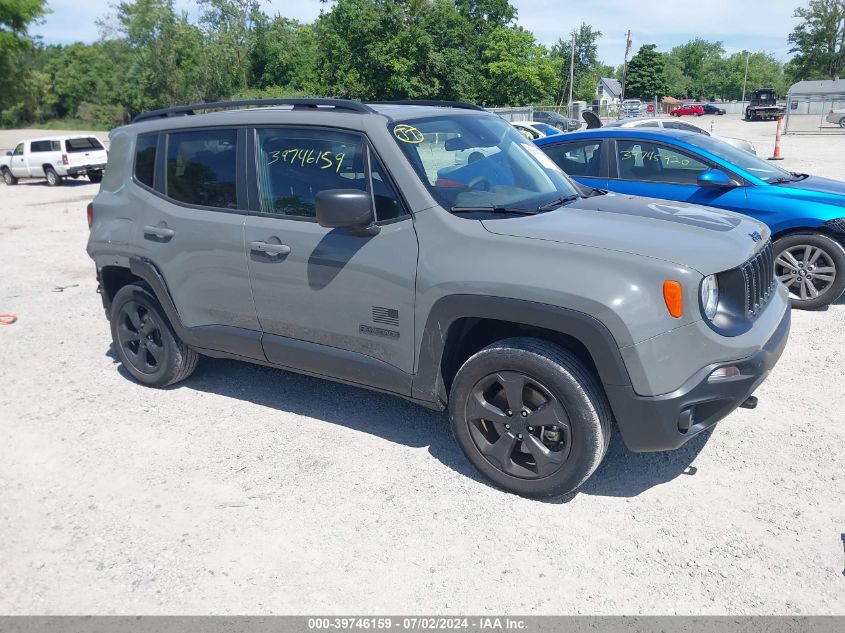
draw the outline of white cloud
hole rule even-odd
[[[662,51],[697,37],[723,41],[729,54],[743,49],[768,51],[785,60],[789,55],[787,37],[797,21],[791,15],[802,0],[767,0],[766,4],[745,0],[710,0],[696,4],[680,2],[674,4],[652,0],[581,0],[574,2],[547,0],[511,0],[518,10],[520,24],[533,32],[542,43],[551,44],[561,37],[567,38],[572,29],[584,21],[603,33],[599,46],[599,57],[611,65],[621,64],[624,52],[624,32],[631,28],[634,53],[642,44],[655,43]],[[67,43],[75,41],[94,41],[99,35],[95,20],[111,13],[109,0],[50,0],[49,5],[53,12],[43,23],[31,29],[34,34],[42,36],[46,43]],[[331,6],[315,0],[266,0],[262,3],[269,15],[280,14],[303,21],[311,21]],[[197,14],[197,2],[188,0],[177,0],[177,5],[192,14]]]

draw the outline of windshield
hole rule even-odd
[[[699,134],[694,137],[683,139],[727,161],[738,168],[751,174],[758,178],[770,183],[783,179],[793,179],[791,173],[767,161],[762,159],[757,156],[728,144],[720,139]]]
[[[537,147],[506,121],[496,116],[444,116],[413,119],[391,124],[392,134],[405,155],[437,201],[449,210],[458,207],[499,207],[534,211],[555,198],[577,196],[579,192],[566,175]]]

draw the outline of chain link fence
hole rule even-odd
[[[833,94],[829,95],[790,95],[787,100],[787,106],[784,130],[784,134],[845,134],[845,94]]]

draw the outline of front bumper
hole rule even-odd
[[[669,450],[679,447],[729,414],[743,403],[764,380],[778,361],[786,345],[791,322],[791,311],[787,308],[780,323],[764,347],[750,356],[739,360],[711,364],[701,369],[678,389],[670,393],[658,396],[641,396],[636,394],[631,386],[618,386],[604,385],[625,444],[630,450],[638,452]],[[712,382],[707,381],[713,371],[723,367],[737,367],[741,373],[737,376]]]
[[[106,165],[104,164],[92,164],[88,165],[67,167],[67,175],[72,176],[86,175],[90,172],[101,172],[105,169]]]

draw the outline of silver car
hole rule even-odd
[[[837,109],[835,110],[831,110],[827,116],[825,121],[835,124],[839,125],[841,127],[845,128],[845,109]]]
[[[714,136],[737,148],[748,152],[752,154],[756,154],[756,150],[753,144],[746,140],[737,138],[717,136],[702,128],[689,122],[652,117],[654,118],[628,118],[610,122],[604,126],[609,127],[643,127],[673,129],[693,132],[702,134],[708,136]]]

